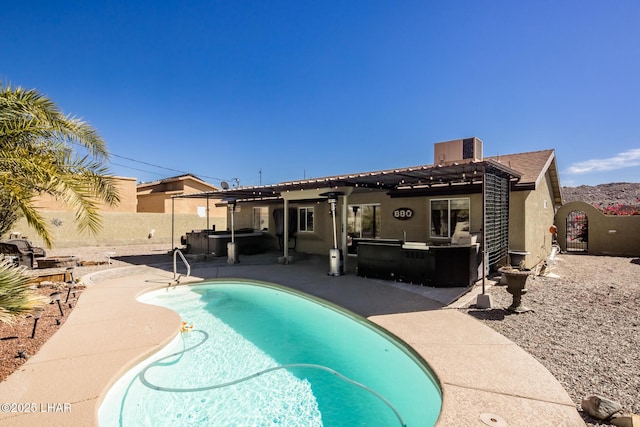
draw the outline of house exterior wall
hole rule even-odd
[[[390,198],[385,191],[366,190],[353,193],[347,197],[346,204],[352,205],[379,204],[382,218],[379,234],[379,238],[403,240],[406,232],[406,240],[444,244],[448,243],[448,239],[440,240],[430,237],[430,201],[435,199],[466,198],[470,199],[470,232],[481,234],[482,228],[482,194],[476,193],[435,196]],[[510,195],[509,230],[509,250],[524,250],[531,254],[525,258],[525,266],[532,267],[550,254],[553,235],[548,230],[554,222],[555,209],[553,203],[552,187],[549,176],[545,176],[535,190],[512,191]],[[289,201],[289,207],[313,206],[315,210],[315,227],[313,233],[298,232],[296,250],[300,252],[316,254],[326,254],[333,244],[332,224],[329,203],[324,199],[308,201]],[[253,228],[253,207],[261,205],[257,203],[243,203],[235,214],[235,228]],[[269,223],[268,234],[272,236],[271,243],[273,250],[278,248],[272,210],[283,207],[283,203],[267,204],[261,206],[269,206]],[[399,220],[393,217],[393,211],[398,208],[409,208],[414,212],[410,220]],[[337,220],[339,247],[342,227],[341,215],[344,198],[340,197],[337,206]],[[505,259],[499,264],[505,264],[509,261]]]
[[[327,254],[329,250],[333,245],[333,224],[330,212],[330,204],[325,200],[319,200],[307,202],[290,202],[288,206],[297,208],[304,207],[314,207],[314,228],[313,232],[304,232],[298,231],[297,236],[297,246],[296,250],[300,252],[316,254]],[[340,219],[341,213],[341,203],[338,203],[336,209],[336,224],[337,230],[341,230],[342,224]],[[338,231],[338,246],[341,247],[340,240],[340,231]]]
[[[372,191],[355,192],[348,196],[346,201],[348,205],[379,204],[382,217],[379,238],[403,240],[406,231],[406,241],[420,241],[425,242],[434,241],[430,237],[430,200],[448,198],[470,198],[470,232],[480,233],[482,226],[482,194],[466,194],[450,196],[416,197],[407,197],[391,198],[383,191],[370,190]],[[318,254],[326,254],[333,245],[333,227],[330,212],[330,206],[326,199],[307,201],[289,201],[289,207],[297,210],[301,207],[314,207],[314,232],[297,232],[296,251],[305,253]],[[259,202],[239,204],[234,214],[234,221],[235,229],[248,228],[253,228],[253,207],[262,206],[269,206],[269,222],[268,233],[271,237],[270,241],[272,249],[278,249],[278,244],[276,236],[276,226],[273,220],[273,211],[278,208],[283,208],[284,203],[275,203],[267,204]],[[338,245],[340,246],[341,231],[343,226],[341,218],[344,198],[340,196],[336,209],[336,224],[338,231]],[[410,220],[400,220],[393,217],[394,210],[399,208],[411,208],[414,214]],[[229,216],[227,223],[232,223]],[[440,243],[446,243],[441,239]]]
[[[186,198],[172,199],[173,196],[186,195],[216,190],[214,186],[187,176],[164,181],[160,181],[156,183],[142,184],[137,187],[137,197],[138,201],[137,208],[137,212],[155,213],[159,213],[202,214],[202,210],[206,209],[207,203],[205,198]],[[209,199],[209,212],[210,216],[223,217],[226,215],[225,208],[218,208],[214,205],[220,200]]]
[[[151,194],[141,197],[138,207],[138,212],[143,213],[168,213],[194,215],[206,215],[207,204],[207,200],[203,198],[177,198],[173,199],[162,193],[157,194]],[[218,199],[209,199],[208,204],[209,214],[210,218],[216,218],[216,221],[224,220],[226,217],[226,207],[219,207],[215,205],[221,201]]]
[[[472,193],[453,194],[397,197],[391,198],[385,190],[347,189],[353,193],[338,198],[337,215],[338,238],[341,239],[341,232],[346,225],[342,225],[343,205],[366,205],[375,204],[380,206],[381,223],[376,237],[383,239],[393,239],[424,242],[431,244],[448,244],[450,239],[439,239],[430,235],[431,227],[431,208],[430,201],[438,199],[468,198],[470,202],[470,232],[481,235],[483,224],[483,206],[482,195],[476,186]],[[536,189],[518,189],[510,192],[509,215],[509,234],[508,249],[530,252],[525,261],[525,265],[531,268],[550,255],[553,236],[549,230],[554,221],[558,198],[557,178],[554,179],[554,170],[545,167],[545,172],[536,183],[529,184]],[[311,200],[303,202],[294,199],[299,195],[288,195],[289,207],[311,206],[315,207],[315,228],[313,233],[298,232],[296,251],[325,255],[333,245],[333,235],[331,218],[329,214],[330,207],[325,198]],[[241,204],[243,212],[236,213],[235,228],[252,228],[252,207],[257,206],[258,202]],[[393,212],[399,208],[412,209],[413,215],[410,220],[400,220],[393,217]],[[268,217],[272,218],[273,209],[283,207],[283,202],[271,202]],[[277,246],[275,235],[275,224],[271,221],[268,230]],[[306,196],[311,198],[318,197],[322,190]],[[498,264],[507,264],[509,259],[498,260]],[[338,241],[340,248],[343,242]]]
[[[182,181],[182,186],[181,188],[184,194],[190,194],[202,192],[210,191],[216,187],[211,186],[211,185],[193,180],[186,179]]]
[[[525,239],[525,248],[530,254],[525,260],[526,266],[530,268],[539,262],[547,258],[550,255],[553,236],[548,229],[554,224],[555,210],[549,177],[547,174],[540,183],[535,191],[530,191],[528,196],[525,201],[524,211],[526,216]]]
[[[119,193],[120,201],[117,205],[113,206],[100,202],[98,204],[100,212],[136,212],[137,207],[136,188],[136,179],[125,177],[112,177],[115,185]],[[71,211],[71,208],[61,201],[49,195],[45,194],[35,198],[34,204],[40,212],[54,211]]]
[[[173,200],[174,206],[174,213],[179,214],[201,215],[206,212],[208,207],[210,218],[215,218],[218,220],[225,220],[227,213],[227,206],[217,206],[215,205],[221,201],[218,199],[209,199],[208,204],[206,199],[178,198]],[[164,212],[168,213],[172,213],[172,200],[168,198],[165,202]]]
[[[525,209],[527,197],[530,195],[530,191],[510,191],[509,210],[509,250],[517,250],[526,251],[526,235],[525,231],[526,227],[526,216]],[[504,264],[508,263],[508,260],[504,259]]]
[[[296,208],[296,215],[300,207],[314,207],[314,232],[298,232],[296,239],[296,251],[305,253],[316,254],[326,254],[333,244],[332,229],[332,221],[329,214],[330,210],[329,203],[325,200],[313,200],[309,201],[293,201],[289,202],[289,208]],[[242,203],[237,205],[234,214],[234,227],[236,230],[244,228],[253,228],[253,208],[260,206],[267,206],[269,210],[269,214],[267,237],[267,243],[271,249],[278,249],[278,241],[276,235],[276,225],[273,219],[273,210],[284,207],[284,202],[267,204],[263,203],[258,202],[254,203]],[[336,216],[338,230],[341,226],[340,217],[340,207],[338,206]],[[230,229],[231,220],[230,216],[227,216],[227,223]]]
[[[406,231],[406,241],[418,241],[423,242],[438,241],[430,237],[430,226],[431,222],[430,201],[436,199],[459,198],[468,198],[470,202],[470,229],[472,233],[481,231],[482,223],[482,194],[459,194],[448,196],[403,197],[391,198],[384,192],[373,191],[365,193],[355,193],[348,197],[348,204],[370,204],[379,203],[381,207],[382,223],[379,237],[387,239],[403,239]],[[412,209],[413,215],[411,219],[405,220],[400,220],[393,217],[393,212],[399,208],[407,208]]]
[[[165,207],[166,197],[163,193],[158,193],[156,194],[148,194],[144,195],[138,194],[138,201],[137,212],[146,213],[166,213]]]
[[[564,205],[558,209],[555,218],[555,224],[558,230],[557,235],[558,244],[563,251],[567,251],[566,234],[566,218],[572,211],[580,211],[586,214],[588,221],[588,253],[594,255],[631,256],[640,256],[640,216],[608,216],[586,202],[571,202]]]
[[[530,268],[549,256],[553,237],[548,229],[554,224],[555,211],[552,190],[549,176],[547,174],[535,190],[511,191],[510,196],[509,229],[509,250],[524,251],[529,252],[524,261],[526,267]],[[504,260],[505,265],[509,260]]]

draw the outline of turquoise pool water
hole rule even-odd
[[[164,306],[176,311],[194,329],[181,333],[164,349],[128,372],[111,388],[99,410],[99,421],[101,426],[346,426],[434,426],[441,409],[441,392],[432,374],[422,361],[393,338],[363,319],[313,298],[276,286],[250,282],[216,281],[190,287],[185,286],[151,292],[139,298],[142,302]]]

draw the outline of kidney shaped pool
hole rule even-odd
[[[108,392],[99,410],[100,426],[138,426],[142,425],[203,426],[434,426],[439,415],[442,401],[440,388],[426,363],[396,338],[363,318],[322,300],[275,285],[258,282],[225,280],[153,291],[139,297],[141,302],[163,306],[176,311],[183,319],[183,329],[168,346],[127,372]]]

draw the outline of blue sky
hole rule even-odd
[[[24,1],[2,4],[0,79],[4,84],[36,89],[53,99],[65,112],[86,120],[102,134],[112,155],[110,170],[116,175],[134,177],[144,182],[189,172],[215,184],[237,178],[242,186],[433,163],[433,143],[475,136],[483,140],[485,157],[555,148],[562,186],[589,185],[612,182],[640,182],[640,2],[633,0],[506,1],[498,0],[441,1],[132,1]]]

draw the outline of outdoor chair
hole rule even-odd
[[[31,251],[26,251],[21,249],[21,247],[13,243],[0,242],[0,253],[4,254],[7,257],[12,258],[15,265],[18,266],[22,265],[27,267],[32,270],[34,266],[34,253]]]
[[[46,252],[44,248],[34,246],[30,241],[25,238],[21,238],[19,239],[10,239],[5,242],[8,243],[15,244],[24,252],[32,252],[35,258],[42,258],[46,257]]]

